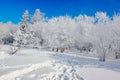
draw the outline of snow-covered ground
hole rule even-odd
[[[48,51],[35,49],[23,49],[19,50],[16,54],[12,55],[9,55],[10,49],[11,48],[7,46],[4,46],[4,47],[0,49],[0,80],[120,80],[120,61],[115,61],[99,62],[96,58],[84,57],[77,54],[61,53],[56,53]]]

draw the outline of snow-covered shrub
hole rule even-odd
[[[6,44],[7,43],[8,44],[13,42],[12,35],[17,29],[17,27],[15,26],[18,26],[10,22],[6,22],[8,23],[0,23],[0,44]]]

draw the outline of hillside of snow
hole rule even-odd
[[[1,48],[0,51],[0,80],[120,80],[120,66],[119,61],[109,61],[111,60],[104,62],[99,62],[97,58],[84,57],[77,54],[78,53],[73,54],[65,53],[57,53],[48,51],[41,49],[20,49],[16,54],[12,55],[9,54],[10,50],[10,46],[3,46],[2,50]]]

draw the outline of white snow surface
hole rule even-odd
[[[12,55],[10,55],[8,54],[10,50],[9,50],[7,46],[6,45],[6,50],[4,45],[4,51],[1,47],[0,52],[0,80],[120,80],[120,65],[119,61],[115,61],[99,62],[97,59],[93,58],[89,58],[80,56],[76,54],[61,53],[57,53],[43,50],[39,49],[20,49],[16,54]]]

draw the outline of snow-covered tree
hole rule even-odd
[[[15,40],[13,45],[17,46],[18,47],[25,47],[26,44],[27,46],[27,40],[29,39],[29,35],[28,37],[29,34],[30,36],[28,27],[29,13],[27,9],[23,15],[21,20],[22,20],[20,24],[19,23],[19,27],[18,31],[15,31],[17,32],[13,35],[14,39]]]
[[[74,42],[74,40],[73,42],[74,38],[73,34],[77,31],[74,31],[75,26],[74,21],[70,18],[72,17],[66,16],[64,17],[60,16],[62,17],[53,18],[48,21],[48,25],[51,26],[49,28],[49,32],[47,33],[50,33],[46,36],[48,36],[47,39],[49,47],[53,48],[53,51],[55,48],[57,52],[58,51],[60,50],[62,52],[67,48],[69,48],[73,46]]]
[[[111,51],[114,55],[116,59],[119,58],[120,58],[119,55],[120,57],[120,24],[119,23],[120,19],[120,15],[119,14],[115,14],[113,17],[113,21],[110,21],[112,22],[107,25],[109,25],[111,30],[109,34],[111,42]]]
[[[30,40],[29,38],[28,43],[30,43],[30,45],[29,46],[33,48],[39,48],[43,47],[44,38],[43,40],[43,38],[41,29],[38,29],[34,26],[36,25],[31,25],[30,28],[31,26],[30,30],[30,34],[29,32],[30,36]],[[37,27],[39,28],[38,25]]]
[[[31,21],[33,24],[37,22],[44,21],[44,14],[42,12],[41,13],[39,9],[36,9],[34,14],[31,20]]]
[[[32,18],[31,19],[32,24],[31,25],[31,29],[32,33],[35,33],[33,35],[34,39],[35,39],[33,44],[37,46],[35,47],[39,46],[37,47],[42,47],[43,46],[43,42],[44,42],[42,31],[43,33],[42,29],[43,30],[42,28],[44,27],[46,23],[45,20],[44,13],[43,13],[38,9],[36,9],[34,14]],[[32,39],[33,39],[33,38],[32,37]]]
[[[95,49],[96,49],[98,54],[100,54],[98,56],[100,61],[105,61],[106,59],[107,54],[108,54],[111,42],[110,36],[109,35],[110,27],[108,26],[107,25],[109,21],[109,19],[107,15],[105,15],[107,14],[102,12],[98,13],[97,11],[96,16],[96,20],[98,21],[94,29],[93,40],[94,43],[93,43],[95,47]]]
[[[89,52],[91,50],[92,46],[92,35],[93,31],[92,30],[94,26],[94,18],[86,15],[80,15],[74,18],[75,22],[75,24],[77,24],[76,28],[77,26],[77,31],[75,32],[77,32],[76,36],[77,36],[75,39],[75,46],[79,51],[80,49],[80,52],[84,51]]]

